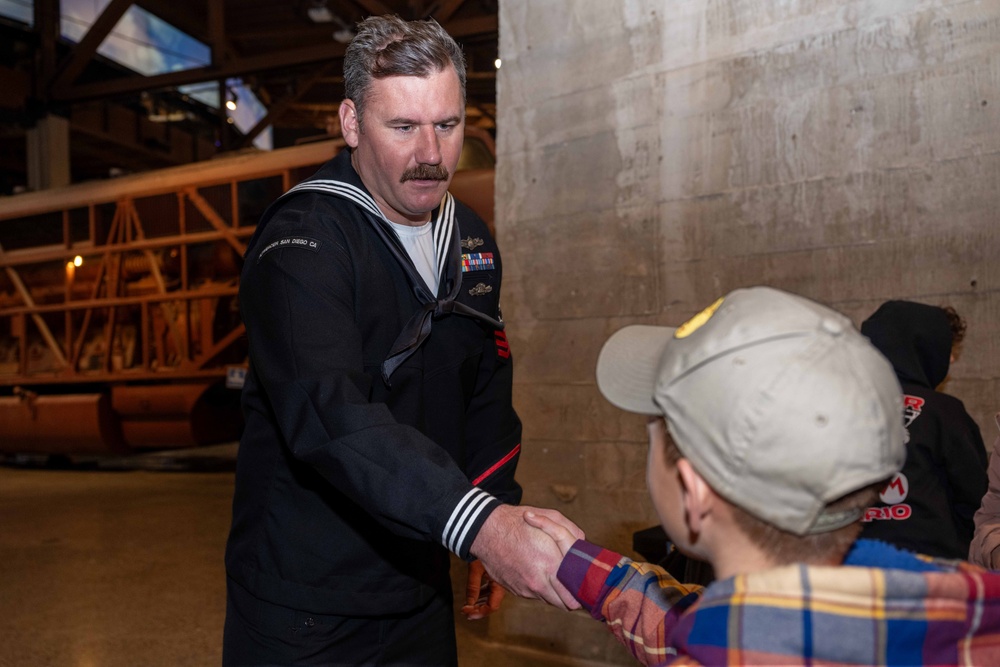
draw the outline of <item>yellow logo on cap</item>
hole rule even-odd
[[[679,339],[687,337],[706,323],[721,305],[725,297],[721,297],[708,307],[675,329],[674,338]]]

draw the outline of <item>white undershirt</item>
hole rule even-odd
[[[432,292],[436,296],[438,289],[439,278],[436,271],[435,252],[432,231],[432,224],[428,222],[419,226],[413,226],[400,224],[389,221],[396,233],[402,245],[407,252],[418,272]]]

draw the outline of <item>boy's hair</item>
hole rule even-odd
[[[862,523],[858,521],[830,532],[799,536],[783,530],[752,515],[735,505],[731,505],[734,523],[756,546],[769,555],[774,563],[778,565],[829,559],[841,562],[861,533]],[[845,511],[862,511],[876,502],[881,488],[885,485],[885,480],[850,493],[828,505],[826,511],[837,513]]]
[[[435,20],[405,21],[394,15],[370,17],[358,24],[357,34],[346,49],[344,64],[345,96],[353,101],[360,125],[372,80],[394,76],[412,76],[425,77],[445,69],[449,64],[453,65],[458,76],[463,103],[466,96],[466,61],[461,48]]]
[[[965,337],[967,326],[966,322],[956,310],[951,306],[943,306],[942,309],[947,316],[952,336],[952,361],[958,359],[962,350],[962,344]]]
[[[829,559],[842,561],[860,534],[862,527],[859,521],[829,532],[803,535],[798,535],[781,529],[753,515],[727,500],[737,529],[744,533],[754,545],[769,556],[778,565]],[[881,489],[885,484],[885,480],[850,493],[828,505],[827,511],[835,513],[853,510],[863,510],[875,503]],[[665,441],[664,460],[674,467],[683,456],[668,433]]]
[[[959,346],[964,340],[967,328],[966,322],[956,310],[951,306],[943,306],[942,308],[947,316],[952,335],[953,346]]]

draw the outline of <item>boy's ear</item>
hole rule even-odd
[[[677,461],[677,470],[681,480],[681,490],[687,526],[691,534],[700,535],[704,529],[706,521],[710,518],[715,508],[715,502],[718,497],[701,475],[693,468],[687,459],[682,458]]]

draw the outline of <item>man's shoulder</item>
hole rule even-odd
[[[486,223],[475,210],[470,207],[457,198],[453,198],[455,209],[455,218],[459,225],[461,232],[466,233],[475,234],[482,237],[489,237],[492,242],[492,236]]]
[[[282,199],[275,202],[274,208],[266,222],[268,234],[280,233],[293,228],[306,229],[325,234],[349,235],[358,233],[369,226],[358,204],[332,193],[324,191],[321,187],[306,187],[285,194]]]
[[[273,203],[270,212],[270,217],[310,214],[320,222],[327,220],[336,221],[346,216],[361,221],[362,211],[367,207],[374,207],[374,203],[364,188],[350,164],[348,151],[343,151],[325,163],[313,174],[288,190]]]
[[[257,263],[276,249],[288,247],[303,247],[321,254],[339,251],[351,255],[370,243],[370,230],[361,213],[354,210],[350,203],[324,193],[310,190],[299,190],[276,202],[260,224],[247,248],[246,258]]]

